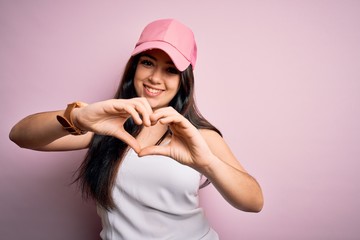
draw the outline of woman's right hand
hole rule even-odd
[[[145,98],[134,98],[132,99],[113,99],[83,106],[83,107],[73,109],[70,116],[73,121],[74,125],[83,130],[88,130],[88,134],[75,136],[65,131],[56,118],[57,115],[64,114],[64,110],[38,113],[30,115],[21,120],[13,126],[9,134],[9,138],[20,147],[42,151],[67,151],[87,148],[89,146],[93,133],[104,135],[110,135],[120,139],[125,142],[136,151],[140,152],[140,147],[138,143],[130,134],[126,132],[123,125],[128,118],[132,117],[135,123],[147,126],[151,125],[149,116],[153,113],[149,104]]]
[[[83,107],[74,109],[71,115],[74,125],[81,129],[93,132],[102,135],[108,135],[113,136],[125,142],[137,152],[140,152],[140,146],[136,140],[124,129],[124,124],[128,118],[132,117],[132,118],[137,125],[151,126],[150,117],[152,113],[152,109],[148,102],[145,98],[133,98],[131,99],[112,99],[87,105]]]

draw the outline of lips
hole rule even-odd
[[[152,88],[146,85],[144,85],[144,88],[147,94],[148,95],[152,96],[156,96],[163,92],[163,90],[159,89]]]

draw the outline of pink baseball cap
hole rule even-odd
[[[179,71],[184,71],[191,64],[194,70],[196,61],[197,53],[197,48],[193,32],[186,26],[176,20],[172,19],[161,19],[150,23],[145,27],[132,53],[132,56],[147,50],[154,49],[160,49],[167,53],[170,57]]]

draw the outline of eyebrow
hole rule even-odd
[[[155,61],[157,61],[156,57],[153,56],[149,54],[144,53],[142,56],[144,56],[154,60]],[[170,64],[175,66],[175,63],[174,65],[173,61],[170,60],[165,63]]]

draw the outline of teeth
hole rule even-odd
[[[146,85],[146,89],[151,93],[155,94],[161,92],[161,90],[150,88],[147,86]]]

